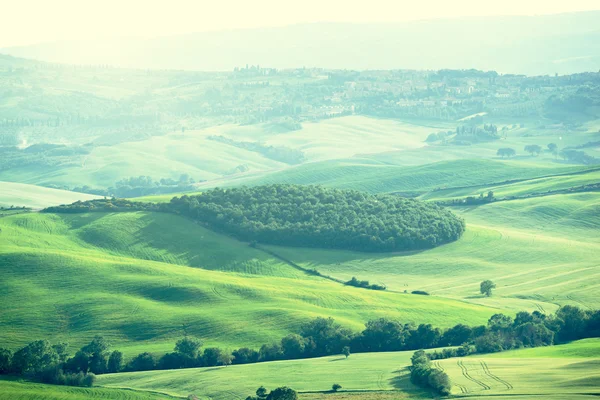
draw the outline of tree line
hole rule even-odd
[[[489,353],[525,347],[547,346],[589,337],[600,337],[600,310],[586,311],[574,306],[563,306],[553,315],[546,315],[537,311],[532,313],[521,311],[514,317],[502,314],[494,314],[484,326],[470,326],[459,324],[447,329],[441,329],[428,324],[413,325],[386,318],[381,318],[368,321],[361,332],[354,332],[340,325],[332,318],[317,318],[302,325],[297,333],[289,334],[277,342],[262,345],[258,350],[245,347],[230,351],[212,347],[202,348],[203,344],[200,339],[187,336],[177,341],[172,352],[157,357],[149,352],[143,352],[125,363],[121,352],[113,350],[105,339],[98,336],[70,357],[67,343],[52,344],[44,340],[35,341],[13,353],[8,349],[0,348],[0,373],[18,375],[56,384],[92,385],[96,374],[147,370],[222,366],[270,361],[308,358],[339,354],[344,354],[347,358],[351,353],[416,350],[452,346],[459,347],[432,353],[427,357],[434,359],[463,356],[474,353]]]

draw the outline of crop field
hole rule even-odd
[[[597,308],[600,301],[593,288],[600,286],[600,272],[597,260],[599,246],[597,233],[600,228],[600,193],[580,193],[494,203],[477,207],[454,209],[467,221],[467,229],[463,237],[456,242],[426,251],[385,255],[335,251],[269,247],[275,252],[307,268],[315,268],[322,273],[348,280],[353,276],[388,285],[389,289],[400,291],[424,290],[436,295],[459,298],[465,301],[496,307],[552,312],[559,304],[573,304],[585,308]],[[491,298],[479,295],[479,283],[487,278],[493,280],[498,286]]]
[[[85,388],[62,386],[40,384],[23,381],[13,381],[0,379],[0,400],[36,400],[40,399],[49,400],[85,400],[94,399],[129,400],[150,400],[167,399],[167,396],[143,392],[105,388]]]
[[[541,178],[535,178],[513,183],[505,184],[472,186],[463,188],[454,189],[452,188],[433,191],[420,196],[420,199],[427,200],[445,200],[453,198],[464,198],[468,196],[478,196],[482,194],[486,195],[489,191],[493,191],[495,197],[500,198],[512,196],[518,197],[532,195],[543,195],[551,192],[575,189],[582,186],[596,184],[600,183],[600,171],[596,168],[589,168],[591,169],[570,174],[558,175]]]
[[[86,194],[48,188],[32,185],[9,182],[0,182],[0,207],[9,207],[13,206],[18,207],[37,208],[41,208],[68,203],[72,203],[79,200],[90,200],[99,197]]]
[[[359,190],[370,193],[384,193],[395,192],[419,194],[433,190],[449,187],[481,185],[513,179],[533,178],[572,171],[580,171],[582,167],[551,165],[542,167],[520,162],[474,159],[445,161],[419,166],[409,166],[391,165],[366,159],[344,159],[310,163],[267,174],[250,175],[202,183],[200,187],[243,185],[253,185],[277,183],[302,184],[316,184],[338,188]]]
[[[162,178],[178,178],[180,174],[186,173],[197,180],[215,179],[226,176],[238,166],[244,165],[253,173],[277,170],[290,166],[284,163],[272,160],[258,153],[208,139],[210,135],[230,136],[239,141],[261,141],[268,145],[283,146],[304,151],[309,161],[324,160],[349,157],[366,152],[376,153],[391,148],[401,149],[424,147],[423,141],[431,129],[402,122],[365,117],[355,116],[332,119],[317,123],[307,123],[302,130],[283,133],[273,133],[267,124],[248,126],[225,124],[202,129],[177,132],[109,145],[95,146],[90,153],[82,157],[80,163],[66,162],[55,166],[40,168],[28,166],[0,171],[0,179],[38,184],[64,184],[68,186],[85,185],[93,187],[111,187],[120,179],[141,175],[150,176],[158,180]]]
[[[157,391],[177,396],[183,396],[193,393],[202,398],[223,399],[243,399],[254,392],[261,385],[270,388],[286,385],[298,391],[329,391],[333,383],[338,383],[346,390],[366,390],[370,391],[391,390],[399,390],[409,393],[420,393],[418,389],[410,383],[408,368],[412,352],[390,352],[388,353],[375,353],[353,354],[347,359],[342,356],[335,356],[302,360],[281,361],[213,368],[110,374],[100,377],[98,381],[99,386],[118,388],[127,388]]]
[[[256,347],[297,331],[300,324],[318,316],[333,317],[345,326],[359,331],[370,318],[386,316],[408,322],[426,322],[442,327],[461,323],[483,324],[497,309],[444,298],[417,296],[391,292],[380,292],[350,287],[309,275],[244,244],[211,232],[183,218],[171,215],[146,213],[53,215],[31,213],[0,218],[0,257],[3,318],[0,324],[0,342],[9,347],[15,347],[36,339],[67,340],[74,346],[83,344],[96,334],[102,334],[128,356],[144,351],[164,352],[170,350],[177,339],[186,334],[198,336],[208,344],[228,348],[247,346]]]
[[[408,367],[413,352],[355,353],[346,359],[342,356],[336,356],[302,360],[283,361],[225,367],[110,374],[101,376],[98,381],[100,386],[138,390],[149,390],[176,396],[185,396],[192,393],[202,398],[216,399],[245,398],[261,385],[270,388],[287,385],[301,392],[328,392],[334,382],[342,385],[342,390],[350,393],[330,394],[304,393],[301,398],[314,399],[352,399],[431,398],[410,383]],[[435,366],[448,372],[453,383],[453,394],[473,398],[483,395],[534,395],[549,394],[566,396],[597,393],[600,360],[597,356],[600,341],[594,339],[556,346],[555,355],[550,358],[534,356],[537,351],[544,352],[545,348],[518,350],[508,353],[506,358],[495,357],[495,355],[448,359],[434,362]],[[565,373],[565,379],[557,379],[560,373]],[[368,392],[359,394],[350,392],[359,390]]]
[[[472,357],[442,360],[434,363],[437,368],[443,370],[449,375],[453,385],[452,393],[458,396],[470,398],[476,396],[497,398],[495,396],[518,396],[534,398],[541,395],[551,395],[557,398],[572,398],[563,396],[579,396],[588,395],[592,397],[597,395],[600,384],[600,359],[594,358],[559,357],[555,358],[537,357],[527,358],[528,355],[520,355],[518,350],[510,353],[516,357]],[[528,357],[535,352],[533,348]]]

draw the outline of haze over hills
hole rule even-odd
[[[208,32],[147,39],[122,38],[93,41],[66,41],[0,49],[4,53],[16,56],[63,63],[86,64],[107,64],[125,67],[161,69],[206,70],[229,70],[249,64],[279,68],[316,67],[335,69],[470,69],[495,70],[499,72],[534,75],[575,73],[600,70],[600,30],[597,23],[600,18],[600,11],[538,16],[474,17],[379,24],[327,23],[300,24],[284,27]]]
[[[27,23],[10,18],[0,25],[0,46],[67,38],[71,41],[0,50],[0,400],[168,399],[211,400],[422,400],[427,398],[597,400],[600,386],[600,158],[600,12],[509,17],[511,1],[519,14],[558,12],[554,5],[537,1],[508,0],[495,4],[470,0],[419,2],[428,17],[487,14],[495,16],[374,24],[373,13],[390,21],[414,18],[414,11],[388,0],[388,7],[331,0],[290,4],[267,0],[228,6],[188,1],[187,15],[181,15],[182,1],[156,2],[106,0],[94,5],[73,0],[39,1],[35,16],[14,2],[2,8],[6,15],[27,16]],[[91,41],[86,38],[130,33],[156,38]],[[261,29],[208,32],[209,27],[257,27]],[[562,10],[599,8],[590,0],[586,8],[572,0]],[[165,30],[169,24],[184,28],[186,17],[195,30]],[[275,29],[268,25],[314,21]],[[167,32],[201,32],[161,38]],[[347,19],[348,12],[371,14]],[[276,14],[279,6],[293,21]]]

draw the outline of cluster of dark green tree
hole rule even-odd
[[[297,400],[298,396],[296,391],[290,388],[285,386],[277,388],[269,392],[263,385],[256,390],[255,396],[248,396],[245,400]]]
[[[410,369],[411,373],[411,382],[417,385],[431,389],[440,395],[445,396],[449,395],[451,391],[451,385],[449,377],[446,373],[436,368],[432,367],[430,359],[426,353],[422,350],[415,352],[411,358],[411,365]]]
[[[387,286],[383,285],[377,284],[372,284],[367,280],[360,280],[355,277],[352,277],[349,281],[345,282],[345,285],[363,288],[374,290],[385,290]]]
[[[566,161],[588,165],[600,164],[600,159],[595,157],[591,156],[583,151],[577,150],[570,148],[565,148],[559,153],[562,158]]]
[[[111,372],[119,372],[122,368],[123,356],[121,352],[117,351],[110,352],[110,348],[107,342],[101,337],[97,336],[88,344],[82,347],[70,358],[67,343],[60,343],[53,345],[48,340],[40,340],[32,342],[12,353],[9,349],[0,348],[0,374],[9,374],[21,376],[45,383],[74,386],[93,386],[96,374]]]
[[[309,247],[348,249],[362,251],[392,251],[430,248],[456,240],[461,236],[465,228],[464,221],[445,209],[436,205],[389,195],[370,195],[356,191],[332,189],[316,186],[286,185],[267,185],[248,188],[214,189],[195,196],[184,196],[172,199],[170,203],[162,205],[161,209],[183,215],[203,223],[213,229],[230,234],[242,240],[281,245]]]
[[[441,201],[438,201],[437,204],[444,206],[465,206],[480,205],[490,203],[496,201],[493,191],[489,191],[485,195],[481,192],[479,196],[468,196],[464,198],[460,198]]]

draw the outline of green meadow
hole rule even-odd
[[[126,388],[138,391],[145,390],[183,397],[193,393],[203,399],[242,399],[251,394],[260,385],[270,388],[283,385],[289,386],[300,392],[328,392],[334,382],[342,385],[342,392],[367,391],[360,399],[387,399],[385,391],[394,398],[431,398],[431,394],[425,393],[410,383],[408,367],[413,352],[376,353],[353,354],[348,358],[337,356],[303,360],[283,361],[225,367],[162,371],[124,373],[103,375],[98,381],[99,386],[114,388]],[[443,360],[433,363],[448,372],[453,384],[453,395],[471,398],[490,395],[492,399],[502,395],[532,397],[543,395],[554,395],[556,399],[596,393],[600,378],[598,352],[600,341],[594,338],[555,347],[554,355],[536,356],[547,352],[546,348],[525,349],[494,355],[481,355]],[[300,397],[310,399],[330,398],[337,399],[353,398],[352,393],[328,394],[307,394]],[[469,377],[463,376],[464,369]]]
[[[444,328],[460,322],[482,324],[498,309],[436,296],[418,296],[390,291],[380,292],[346,286],[310,275],[245,244],[212,232],[184,218],[167,214],[140,213],[100,213],[65,215],[31,213],[5,217],[0,220],[0,263],[3,279],[0,283],[6,308],[0,323],[0,341],[12,348],[36,339],[66,340],[74,346],[81,346],[97,333],[106,336],[116,348],[131,356],[143,351],[154,351],[160,354],[170,350],[177,339],[187,334],[202,338],[207,344],[231,349],[246,346],[257,348],[297,330],[301,324],[318,316],[332,317],[349,328],[360,330],[369,319],[386,316],[407,322],[430,323]]]
[[[300,392],[300,400],[379,400],[432,398],[430,394],[409,383],[408,368],[412,351],[375,353],[351,354],[349,358],[335,356],[311,359],[270,362],[256,364],[192,369],[108,374],[100,376],[95,388],[79,388],[56,386],[0,379],[0,399],[13,399],[32,400],[40,397],[59,400],[107,398],[114,399],[156,399],[185,398],[192,393],[202,400],[244,399],[262,385],[268,388],[287,385]],[[437,361],[433,364],[449,374],[453,385],[452,392],[453,397],[474,399],[491,398],[528,400],[542,397],[546,399],[591,399],[596,395],[600,377],[598,370],[600,343],[598,339],[587,339],[553,347],[516,350],[498,354],[455,358]],[[343,385],[340,393],[330,393],[332,383]]]
[[[0,207],[24,207],[38,209],[61,204],[72,203],[79,200],[83,201],[93,199],[99,197],[92,195],[42,187],[33,185],[9,182],[0,182]]]

